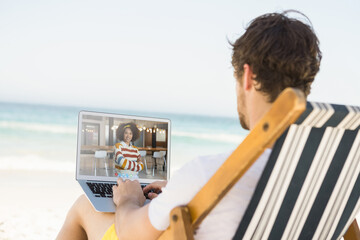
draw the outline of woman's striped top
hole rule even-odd
[[[130,146],[128,145],[123,141],[119,143],[115,144],[115,176],[119,176],[121,174],[136,174],[141,171],[143,170],[144,166],[141,160],[140,154],[137,148],[131,144]]]

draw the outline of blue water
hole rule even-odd
[[[232,151],[242,140],[246,136],[247,132],[242,130],[236,118],[191,115],[168,113],[144,112],[115,109],[85,108],[39,105],[11,103],[0,103],[0,169],[32,169],[47,170],[70,171],[74,170],[76,155],[76,139],[78,111],[83,110],[96,111],[134,115],[168,118],[172,121],[171,144],[171,165],[173,169],[177,169],[186,162],[197,156],[204,155],[209,155]]]

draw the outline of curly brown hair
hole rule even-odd
[[[139,137],[140,136],[140,132],[135,123],[130,122],[128,123],[123,123],[119,125],[116,131],[116,136],[119,141],[123,141],[124,137],[124,133],[126,128],[130,128],[130,129],[132,132],[133,133],[132,142],[136,141]]]
[[[319,41],[313,30],[310,20],[303,14],[294,10],[289,10],[282,13],[271,13],[260,16],[253,20],[247,28],[244,34],[232,44],[233,49],[232,62],[234,69],[236,78],[241,81],[244,64],[249,64],[255,76],[256,83],[256,89],[265,93],[268,97],[269,102],[273,102],[277,97],[281,91],[288,87],[293,87],[302,90],[306,96],[310,93],[311,84],[319,70],[322,55],[319,46]],[[299,13],[307,19],[310,24],[310,26],[296,19],[285,16],[291,12]]]

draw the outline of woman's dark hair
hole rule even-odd
[[[125,129],[128,128],[130,128],[133,134],[132,141],[132,142],[136,141],[139,137],[140,136],[140,132],[135,123],[129,122],[131,123],[124,123],[119,125],[116,131],[116,136],[119,141],[123,141]]]
[[[310,20],[303,14],[294,10],[290,10],[282,13],[271,13],[260,16],[253,20],[247,28],[244,34],[232,44],[233,49],[232,62],[235,72],[235,76],[241,82],[241,78],[244,64],[249,64],[255,76],[254,78],[257,82],[256,89],[263,92],[267,95],[270,102],[274,101],[283,89],[287,87],[294,87],[303,91],[306,96],[310,93],[311,84],[319,70],[320,63],[322,56],[319,47],[319,41],[312,28]],[[300,14],[308,20],[310,26],[296,19],[286,16],[289,12],[294,12]]]

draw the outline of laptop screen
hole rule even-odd
[[[170,120],[157,118],[145,117],[83,111],[79,113],[76,175],[77,179],[113,181],[120,177],[130,179],[136,179],[143,183],[149,183],[158,180],[168,180],[170,171]]]

